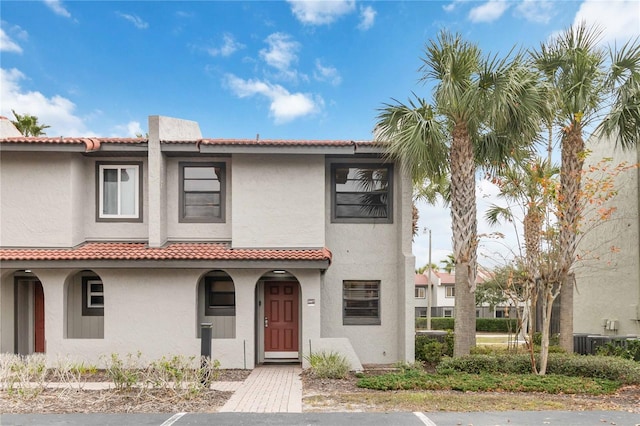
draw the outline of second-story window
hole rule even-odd
[[[98,220],[126,220],[124,221],[138,220],[141,218],[140,197],[141,187],[140,170],[142,165],[138,163],[132,164],[121,164],[97,163],[97,169],[98,177],[97,182],[98,186],[97,190],[98,194]]]
[[[225,172],[224,163],[180,163],[180,205],[179,222],[224,222]]]
[[[333,164],[331,168],[332,180],[332,222],[369,222],[392,223],[392,194],[391,190],[392,166],[388,164]]]

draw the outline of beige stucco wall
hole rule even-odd
[[[1,203],[0,218],[0,245],[5,247],[18,246],[47,247],[68,247],[77,243],[82,229],[82,222],[77,220],[79,215],[77,211],[82,195],[73,192],[79,176],[77,163],[73,158],[73,154],[60,153],[16,152],[3,152],[0,156],[0,199]]]
[[[233,158],[233,170],[232,179],[233,195],[227,199],[232,203],[232,244],[234,248],[247,247],[323,247],[325,243],[324,233],[325,207],[325,167],[323,155],[247,155],[235,154]]]
[[[588,259],[576,265],[575,269],[577,282],[577,287],[574,296],[574,332],[613,335],[640,335],[640,266],[639,237],[639,188],[638,169],[633,169],[619,176],[616,185],[619,192],[609,205],[617,208],[611,221],[602,223],[584,235],[579,247],[579,253]],[[588,144],[593,151],[587,160],[587,164],[594,164],[604,157],[613,157],[612,167],[623,161],[633,164],[638,163],[638,150],[624,152],[619,149],[614,149],[612,142],[601,141],[597,144]],[[605,330],[602,323],[606,320],[618,320],[619,330]],[[614,254],[611,250],[612,246],[618,248]]]
[[[209,270],[193,269],[105,269],[91,270],[103,280],[105,297],[104,338],[70,338],[67,332],[69,326],[65,311],[72,311],[77,301],[73,294],[77,290],[72,288],[81,276],[78,270],[64,269],[33,269],[33,275],[42,282],[45,295],[45,322],[46,352],[49,364],[53,364],[61,357],[69,358],[104,365],[105,358],[114,353],[124,356],[141,352],[143,360],[147,361],[170,355],[200,356],[200,343],[196,333],[200,320],[198,313],[198,281]],[[236,290],[236,313],[235,338],[213,338],[212,343],[213,357],[219,360],[223,368],[253,368],[261,346],[260,341],[263,337],[260,324],[256,325],[256,288],[261,276],[270,271],[261,269],[231,269],[226,271],[233,279]],[[292,269],[288,270],[300,284],[300,334],[301,354],[308,355],[309,342],[320,339],[320,295],[321,279],[319,270]],[[1,351],[13,352],[13,311],[1,305],[2,325],[12,329],[0,334]],[[0,304],[12,302],[13,271],[0,270],[2,277],[0,289]],[[314,305],[307,304],[310,299],[317,301]]]
[[[330,208],[325,211],[327,245],[333,253],[332,265],[325,274],[322,289],[322,337],[333,338],[348,338],[362,363],[393,363],[400,360],[414,361],[413,334],[415,321],[414,300],[414,274],[415,260],[411,252],[411,215],[401,209],[403,202],[411,209],[410,196],[411,186],[406,178],[401,178],[400,168],[396,166],[394,170],[394,190],[393,194],[394,222],[389,224],[353,223],[332,223]],[[380,309],[381,325],[343,325],[343,280],[381,280]],[[331,191],[327,190],[325,194],[326,205],[331,206]],[[326,185],[330,188],[330,176],[327,172]]]

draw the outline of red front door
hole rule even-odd
[[[45,353],[45,324],[44,301],[44,296],[42,284],[37,280],[34,284],[34,352]]]
[[[299,292],[299,287],[297,282],[266,282],[264,290],[265,292],[265,323],[264,327],[265,345],[265,357],[290,358],[298,358],[298,352],[299,318],[298,320],[299,304],[298,296]]]

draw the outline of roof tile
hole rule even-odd
[[[113,243],[91,242],[71,249],[61,248],[0,248],[0,261],[18,260],[22,261],[65,260],[292,260],[331,261],[331,253],[327,248],[315,249],[234,249],[225,244],[213,243],[172,243],[160,248],[152,248],[143,243]]]

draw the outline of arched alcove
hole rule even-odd
[[[201,277],[198,284],[197,299],[198,312],[196,328],[198,339],[200,336],[200,325],[203,323],[212,323],[212,335],[213,339],[235,338],[236,334],[236,308],[235,285],[231,277],[226,272],[219,270],[215,270],[207,273]]]
[[[66,295],[65,302],[66,324],[66,330],[65,337],[71,339],[100,339],[104,338],[104,315],[105,297],[104,284],[100,276],[94,272],[89,270],[83,270],[69,277],[66,282],[65,287]]]

